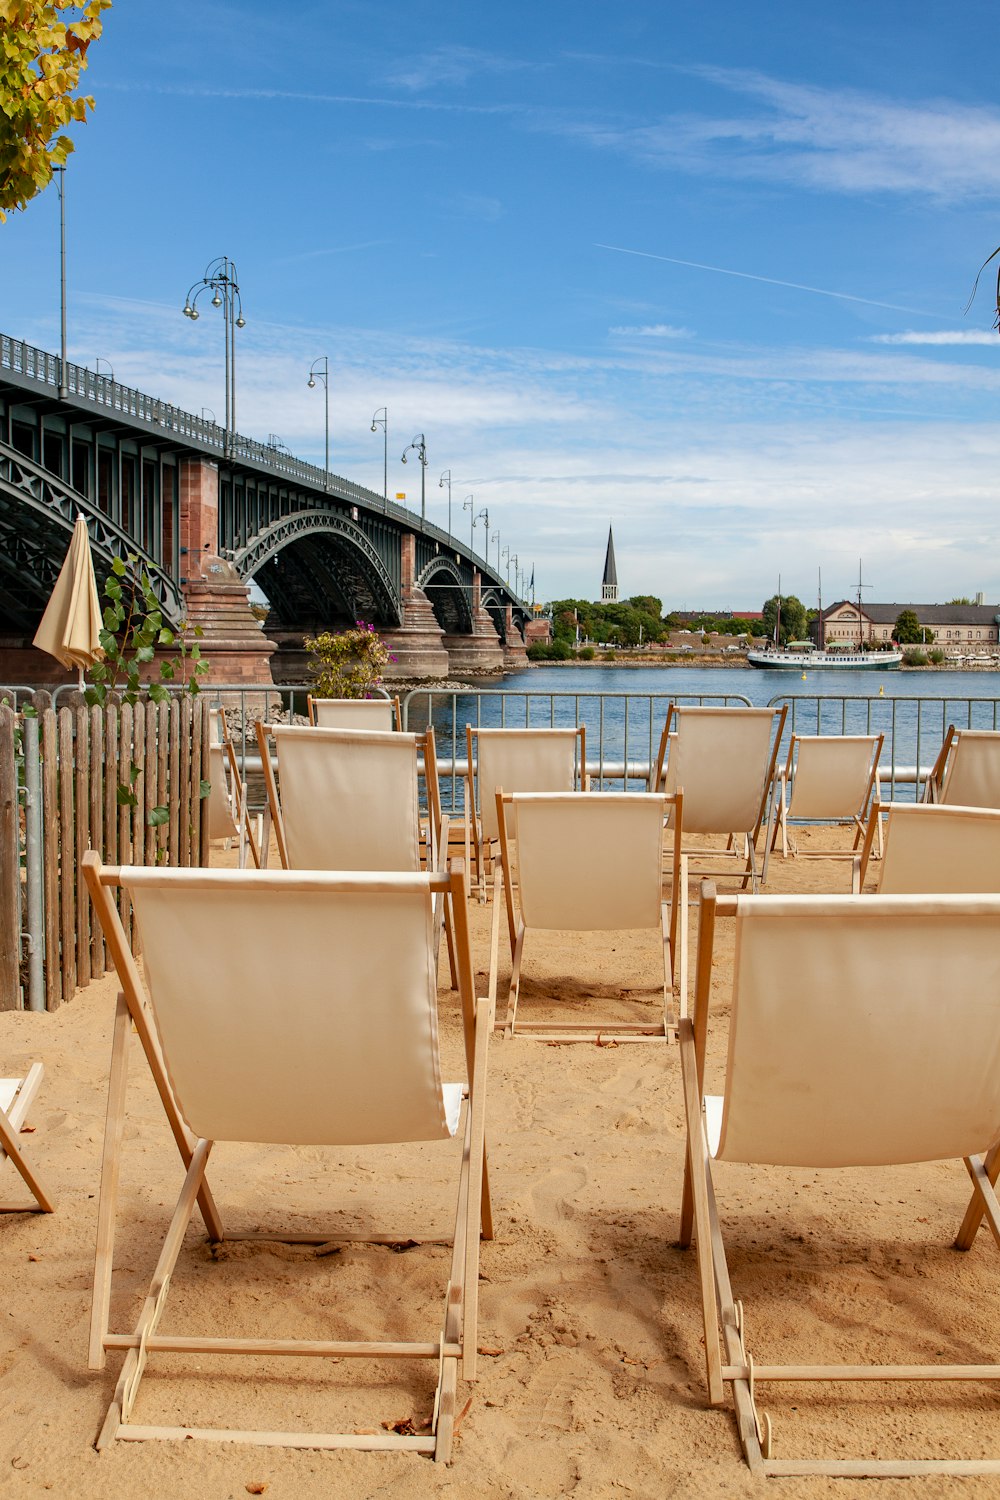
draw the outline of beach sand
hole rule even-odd
[[[119,1443],[99,1455],[93,1449],[122,1358],[111,1354],[105,1373],[86,1370],[90,1289],[115,977],[109,974],[52,1015],[0,1014],[0,1056],[5,1074],[40,1058],[47,1072],[24,1143],[58,1201],[55,1215],[0,1215],[0,1491],[9,1496],[269,1496],[271,1500],[430,1496],[743,1497],[770,1485],[781,1496],[1000,1495],[1000,1479],[751,1480],[740,1454],[730,1399],[717,1411],[707,1407],[695,1255],[675,1248],[684,1144],[678,1048],[666,1045],[570,1046],[497,1038],[491,1049],[488,1120],[497,1239],[482,1246],[479,1382],[459,1385],[459,1410],[471,1396],[448,1468],[419,1456],[282,1450],[197,1442]],[[758,1360],[998,1360],[996,1248],[984,1229],[969,1255],[950,1248],[970,1192],[963,1166],[938,1164],[873,1173],[719,1167],[716,1179],[735,1292],[745,1302],[748,1346]],[[162,1330],[319,1337],[424,1337],[436,1324],[447,1271],[446,1247],[359,1247],[319,1256],[311,1248],[233,1244],[214,1259],[196,1218],[175,1277]],[[359,1362],[222,1360],[153,1356],[135,1412],[137,1421],[313,1430],[369,1428],[429,1414],[435,1378],[430,1365],[372,1369]],[[358,1151],[218,1146],[209,1175],[225,1219],[236,1227],[325,1225],[342,1211],[402,1231],[451,1232],[452,1147]],[[784,1386],[761,1393],[774,1422],[776,1456],[1000,1456],[1000,1413],[986,1388],[943,1386]],[[129,1328],[138,1313],[180,1181],[179,1161],[134,1042],[112,1328]],[[546,987],[564,1003],[597,992],[604,1007],[655,1008],[655,955],[624,938],[581,942],[575,935],[529,949],[521,1014],[538,1015]],[[774,860],[769,890],[848,889],[846,863]],[[441,991],[445,1076],[460,1077],[461,1040],[454,998]],[[486,991],[488,908],[470,905],[480,992]],[[731,941],[723,931],[720,983],[730,981]],[[716,1077],[724,1060],[717,1033],[709,1063]],[[281,1004],[295,1005],[293,964]],[[21,1188],[7,1163],[4,1196]]]

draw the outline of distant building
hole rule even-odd
[[[619,598],[618,584],[612,530],[609,526],[609,532],[605,564],[601,590],[601,602],[617,602]]]
[[[996,652],[1000,641],[1000,604],[985,604],[981,593],[973,605],[947,605],[908,603],[863,603],[859,611],[857,600],[843,600],[832,605],[810,624],[810,635],[819,644],[821,618],[823,644],[829,647],[889,642],[894,636],[896,621],[903,610],[911,610],[926,633],[926,643],[957,653]]]

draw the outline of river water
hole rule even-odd
[[[408,701],[408,727],[419,730],[432,720],[442,759],[465,759],[465,724],[510,727],[586,724],[588,764],[600,775],[600,765],[625,762],[634,770],[628,785],[638,785],[645,765],[655,756],[669,701],[765,705],[789,702],[787,730],[805,734],[884,733],[883,771],[932,766],[948,725],[985,729],[1000,729],[1000,671],[879,671],[821,670],[806,674],[721,667],[624,667],[602,666],[535,667],[505,676],[501,684],[465,691],[410,694]]]

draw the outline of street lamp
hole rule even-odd
[[[484,524],[487,541],[485,550],[488,552],[489,529],[489,519],[488,508],[483,507],[474,518],[472,522],[473,533],[476,524],[481,520]],[[471,548],[474,552],[474,540]]]
[[[224,451],[228,452],[231,434],[235,431],[236,405],[235,329],[245,327],[235,264],[228,257],[222,256],[210,262],[203,277],[189,288],[182,313],[193,321],[198,320],[197,300],[207,288],[213,291],[212,306],[223,308],[225,335],[225,426]]]
[[[488,540],[497,542],[497,556],[498,560],[497,565],[497,570],[499,574],[500,562],[500,547],[499,545],[500,533],[498,528]],[[488,554],[487,556],[487,565],[489,561]]]
[[[374,434],[381,426],[384,437],[384,483],[383,487],[384,509],[387,509],[387,459],[388,437],[388,424],[387,407],[383,406],[375,411],[372,419],[371,430]]]
[[[425,489],[426,469],[428,463],[424,433],[415,436],[414,440],[404,449],[401,460],[404,465],[407,461],[406,455],[411,449],[416,452],[421,466],[421,528],[425,525],[426,511]]]
[[[518,580],[519,576],[519,559],[517,554],[513,554],[511,560],[514,565],[514,591],[515,595],[519,600],[520,596]],[[509,581],[509,573],[508,578]]]
[[[510,577],[510,559],[511,555],[509,547],[504,547],[502,555],[507,564],[506,569],[506,580],[509,587]]]
[[[323,381],[325,405],[325,447],[324,490],[328,490],[329,466],[329,400],[328,377],[328,356],[322,356],[313,361],[307,383],[309,389],[315,388],[317,375]]]
[[[448,530],[449,538],[451,535],[451,517],[452,487],[452,477],[450,468],[443,472],[439,480],[439,488],[444,487],[447,482],[448,494]]]

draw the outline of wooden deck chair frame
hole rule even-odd
[[[489,866],[499,847],[499,839],[488,837],[485,831],[478,772],[477,744],[481,734],[494,735],[536,736],[543,743],[548,735],[555,744],[569,737],[570,728],[553,726],[529,726],[515,727],[473,726],[466,724],[466,786],[465,853],[466,867],[474,872],[474,886],[481,904],[487,900]],[[577,739],[575,780],[581,790],[590,790],[586,767],[586,726],[581,724],[571,728]],[[509,775],[506,780],[508,791],[536,791],[544,788],[513,786]],[[491,807],[494,803],[496,787],[488,791]]]
[[[319,726],[275,726],[258,720],[256,726],[271,824],[274,829],[282,869],[291,868],[278,783],[271,754],[276,729],[281,733],[343,737],[345,742],[356,744],[390,737],[394,749],[400,745],[395,731],[326,730]],[[420,830],[425,868],[444,871],[448,860],[449,818],[442,813],[433,726],[429,726],[425,733],[413,735],[414,752],[425,780],[428,808],[427,820]],[[442,893],[439,904],[439,929],[445,932],[453,989],[458,986],[454,944],[454,919],[450,907],[450,897]],[[379,868],[377,850],[372,849],[370,868]]]
[[[729,835],[725,855],[694,847],[684,850],[689,859],[698,861],[698,868],[691,873],[699,877],[732,875],[732,863],[743,862],[743,868],[737,871],[744,889],[749,884],[755,893],[765,875],[773,812],[772,788],[775,778],[775,768],[788,710],[787,703],[779,708],[708,707],[678,704],[672,701],[668,706],[655,763],[650,775],[649,790],[660,791],[669,781],[669,761],[668,754],[672,725],[681,723],[685,715],[719,716],[717,722],[725,722],[723,715],[770,715],[772,724],[770,747],[764,773],[760,799],[752,829],[744,831],[720,828],[716,832]],[[764,870],[760,876],[757,871],[756,846],[765,818],[767,822],[764,847]],[[710,863],[724,857],[726,866],[719,867]],[[689,812],[691,808],[691,786],[686,786]],[[737,847],[738,838],[743,840],[743,853]],[[689,832],[697,831],[696,824],[692,828],[689,814]]]
[[[44,1074],[42,1063],[33,1063],[23,1078],[0,1079],[0,1163],[7,1157],[36,1201],[32,1204],[0,1201],[0,1212],[54,1212],[54,1203],[20,1145],[19,1136]]]
[[[887,802],[872,805],[861,851],[854,863],[853,888],[855,894],[863,891],[873,848],[880,835],[884,841],[876,894],[926,893],[931,894],[963,894],[1000,892],[1000,809],[929,803]],[[901,840],[900,829],[905,824],[915,827],[914,819],[927,829],[931,842],[930,847],[922,852],[924,863],[912,879],[901,880],[897,872],[900,858],[910,859],[909,847],[904,857],[897,853]],[[962,847],[963,832],[974,837],[979,833],[989,851],[998,850],[997,873],[984,879],[982,866],[969,865],[969,856],[975,857],[975,846]],[[891,842],[894,829],[897,835],[896,842]]]
[[[398,731],[402,730],[402,716],[399,695],[391,698],[359,699],[321,698],[308,694],[307,699],[307,712],[310,725],[323,728],[321,722],[325,705],[337,705],[338,713],[342,706],[346,706],[343,716],[345,722],[341,724],[328,723],[326,727],[339,727],[363,730],[370,727],[377,730],[384,730],[388,725],[374,723],[370,725],[363,723],[356,724],[350,721],[355,715],[355,705],[360,704],[384,706],[391,711],[390,716],[394,728]],[[358,710],[356,716],[364,718],[363,710]]]
[[[1000,755],[1000,730],[959,729],[950,723],[935,763],[925,782],[922,800],[933,803],[949,802],[970,806],[1000,807],[1000,784],[994,783],[983,801],[976,795],[970,796],[967,780],[967,762],[974,758],[978,749],[992,748]]]
[[[713,1183],[713,1154],[709,1146],[704,1081],[715,924],[718,916],[738,916],[748,897],[718,897],[711,881],[702,883],[693,1015],[682,1017],[679,1034],[687,1135],[679,1246],[687,1249],[695,1239],[700,1281],[708,1395],[711,1406],[722,1405],[726,1383],[732,1387],[739,1438],[748,1467],[756,1475],[789,1477],[810,1474],[846,1477],[907,1477],[930,1474],[1000,1474],[1000,1460],[813,1459],[780,1461],[773,1457],[770,1419],[757,1406],[756,1382],[925,1381],[999,1381],[1000,1364],[868,1365],[767,1365],[756,1363],[748,1350],[744,1307],[733,1295]],[[974,1185],[972,1201],[956,1241],[956,1248],[970,1248],[980,1218],[985,1216],[1000,1247],[1000,1205],[991,1185],[1000,1171],[1000,1143],[983,1158],[973,1155],[963,1159]],[[749,897],[760,908],[790,907],[797,903],[839,903],[870,911],[877,898]],[[905,903],[918,923],[930,922],[940,907],[934,897],[882,898],[887,905]],[[994,926],[1000,921],[1000,898],[970,898],[963,912]],[[739,1001],[735,989],[730,1026],[730,1064],[733,1058],[733,1033]],[[827,1131],[827,1119],[820,1110],[814,1130]]]
[[[302,1448],[416,1451],[450,1462],[459,1370],[466,1380],[476,1379],[479,1244],[493,1236],[485,1131],[487,1058],[492,1022],[488,999],[476,1000],[461,868],[420,877],[435,891],[449,890],[456,910],[460,981],[467,1073],[465,1125],[454,1234],[450,1240],[416,1239],[416,1243],[452,1243],[452,1260],[441,1331],[433,1339],[384,1342],[237,1339],[157,1334],[172,1274],[196,1205],[200,1209],[211,1243],[246,1240],[309,1244],[345,1242],[395,1244],[416,1238],[404,1233],[234,1233],[226,1230],[205,1174],[212,1141],[194,1138],[183,1117],[172,1088],[151,1005],[121,922],[113,894],[135,871],[103,867],[95,851],[84,856],[84,874],[122,985],[116,1010],[99,1203],[89,1368],[103,1369],[108,1350],[125,1351],[125,1358],[97,1444],[99,1450],[115,1439],[199,1439]],[[430,1432],[425,1435],[243,1431],[139,1425],[129,1420],[148,1357],[157,1352],[334,1358],[425,1359],[438,1361],[439,1378]],[[134,1025],[187,1173],[136,1326],[117,1335],[109,1327],[118,1191],[125,1118],[129,1035]],[[306,893],[325,890],[392,892],[414,876],[310,873],[262,872],[251,878],[256,889],[279,884],[283,890]],[[160,874],[220,879],[238,872],[165,871]]]
[[[489,997],[497,1015],[500,913],[502,904],[506,911],[511,943],[511,972],[504,1029],[507,1036],[528,1036],[536,1040],[594,1042],[672,1040],[676,1020],[670,1014],[676,955],[682,976],[686,965],[687,923],[681,909],[681,842],[683,794],[595,793],[586,797],[586,806],[595,808],[627,799],[626,806],[640,796],[653,797],[660,806],[661,845],[658,866],[658,884],[665,856],[662,842],[670,815],[673,848],[669,858],[669,900],[660,900],[660,937],[663,962],[663,1017],[657,1025],[613,1021],[549,1022],[517,1022],[517,1016],[526,924],[512,897],[520,882],[507,873],[516,874],[517,855],[510,837],[507,810],[523,799],[539,802],[575,800],[575,794],[510,794],[499,788],[496,793],[500,852],[494,863],[494,886],[489,979]],[[593,849],[594,858],[600,860],[602,849]]]
[[[775,777],[774,794],[778,818],[772,817],[772,830],[768,852],[773,852],[780,834],[783,857],[853,859],[866,834],[869,808],[879,800],[878,766],[884,742],[884,734],[860,736],[802,736],[792,733],[784,769]],[[822,753],[833,751],[841,745],[859,753],[864,745],[869,746],[870,761],[862,795],[852,810],[845,803],[843,812],[827,816],[825,812],[797,814],[795,808],[795,785],[798,774],[798,760],[804,752],[810,758],[814,746]],[[851,850],[835,849],[798,849],[790,834],[788,825],[799,817],[806,823],[831,823],[854,827],[854,840]],[[882,825],[876,820],[875,826],[877,835]],[[790,800],[788,794],[789,783],[792,788]]]
[[[252,818],[248,806],[245,783],[240,768],[225,709],[221,705],[210,708],[210,715],[218,731],[211,746],[213,760],[217,751],[226,785],[223,790],[238,846],[239,868],[246,868],[248,854],[255,868],[261,868],[261,850],[263,823],[262,817]],[[218,794],[214,783],[210,797],[215,798]]]

